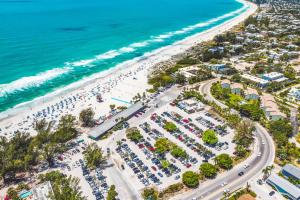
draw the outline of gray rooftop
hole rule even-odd
[[[297,167],[291,164],[287,164],[283,167],[282,171],[283,170],[287,172],[298,179],[300,179],[300,168]]]
[[[117,123],[118,125],[119,120],[123,118],[123,119],[127,119],[138,111],[145,107],[144,106],[142,103],[143,102],[138,102],[136,103],[125,110],[112,117],[112,118],[105,121],[105,122],[91,130],[88,134],[90,138],[95,139],[103,135],[108,131],[113,128]]]
[[[300,199],[300,189],[285,179],[281,177],[276,174],[271,174],[267,180],[268,183],[273,185],[273,186],[277,188],[277,189],[280,193],[285,194],[289,196],[293,199],[297,200]],[[284,190],[286,192],[284,192],[280,190]]]

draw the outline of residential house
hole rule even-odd
[[[274,121],[285,118],[286,116],[285,114],[280,111],[278,106],[273,96],[269,94],[263,94],[261,98],[261,107],[263,110],[265,114],[268,119]]]
[[[231,86],[231,93],[235,94],[240,95],[242,94],[243,86],[242,84],[237,83],[233,83]]]
[[[222,80],[221,83],[222,88],[230,88],[230,81],[226,79],[224,80]]]
[[[245,98],[247,100],[258,100],[260,98],[258,93],[257,90],[251,88],[247,88],[244,92]]]

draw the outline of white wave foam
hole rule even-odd
[[[56,78],[61,75],[69,72],[71,69],[70,67],[66,67],[64,68],[57,68],[40,73],[34,76],[23,77],[23,78],[17,80],[7,84],[1,84],[0,87],[0,97],[2,97],[8,94],[19,90],[23,90],[27,88],[38,86],[52,79]]]
[[[112,51],[109,51],[103,54],[98,55],[97,57],[96,55],[96,59],[101,60],[110,59],[115,57],[121,54],[115,50],[110,50]]]
[[[94,62],[96,59],[88,59],[86,60],[77,61],[72,63],[71,64],[71,65],[76,67],[81,66],[85,66],[90,64]]]
[[[120,49],[119,52],[122,53],[127,53],[135,51],[135,49],[131,47],[124,47]]]
[[[140,42],[134,43],[128,46],[135,48],[148,46],[147,45],[150,43],[146,41],[145,41],[144,42]]]

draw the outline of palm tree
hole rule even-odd
[[[274,169],[274,165],[270,165],[272,166],[268,166],[262,170],[262,171],[264,175],[263,179],[265,180],[271,175],[271,171]]]

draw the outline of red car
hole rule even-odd
[[[150,167],[155,171],[157,171],[156,167],[154,166]]]
[[[189,123],[189,121],[190,120],[186,119],[181,120],[185,123]]]

